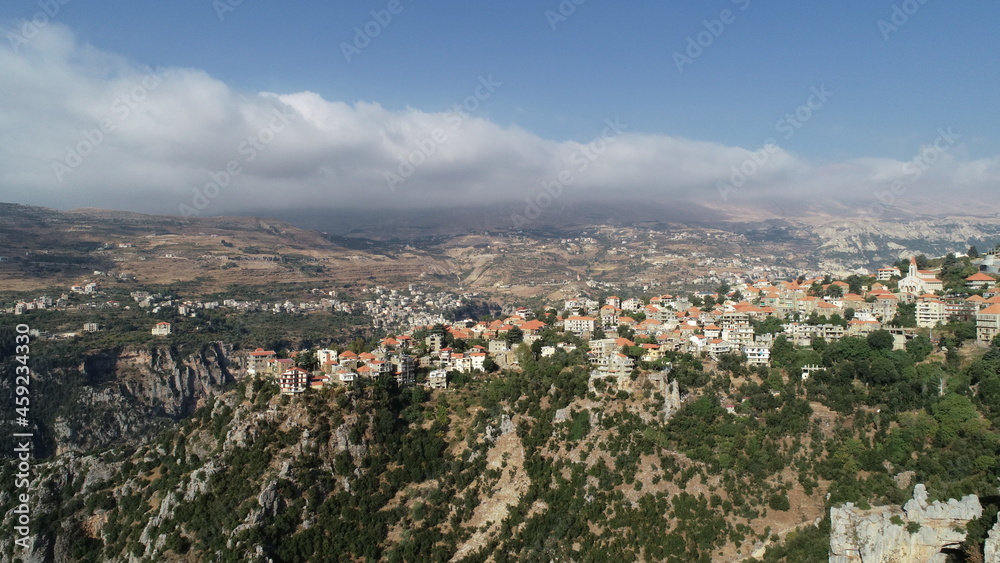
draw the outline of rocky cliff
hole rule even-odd
[[[987,539],[984,545],[984,563],[1000,563],[1000,519],[990,531]]]
[[[919,484],[914,487],[913,498],[900,509],[889,507],[877,507],[866,510],[856,507],[851,503],[831,509],[831,538],[830,563],[945,563],[947,550],[957,549],[966,537],[965,527],[970,520],[981,517],[984,512],[976,495],[968,495],[959,500],[927,502],[928,497],[925,485]]]
[[[149,347],[130,347],[93,353],[83,358],[78,367],[83,385],[73,391],[76,396],[72,408],[63,408],[51,425],[57,454],[69,451],[81,452],[125,442],[133,442],[138,438],[151,435],[164,426],[192,414],[206,398],[218,394],[226,384],[235,381],[242,373],[231,365],[232,347],[219,343],[210,343],[193,353],[180,351],[165,345]]]

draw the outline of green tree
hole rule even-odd
[[[316,352],[310,349],[297,354],[295,362],[298,367],[308,371],[313,371],[317,369],[319,365],[319,363]]]
[[[775,338],[771,351],[771,358],[774,366],[781,368],[790,366],[795,354],[795,346],[788,340],[783,333]]]
[[[770,316],[763,320],[754,324],[754,331],[756,335],[771,334],[782,332],[784,328],[781,320],[776,317]]]
[[[870,278],[856,274],[852,274],[845,279],[844,281],[849,284],[848,292],[856,294],[861,294],[863,290],[863,286],[867,284],[870,280]]]
[[[974,259],[978,258],[980,256],[980,252],[978,250],[976,246],[972,245],[973,246],[970,246],[967,252],[967,256]]]
[[[933,347],[929,338],[923,335],[919,335],[906,343],[906,350],[913,358],[915,362],[922,362],[932,351]]]
[[[505,338],[506,342],[511,345],[522,342],[523,340],[523,331],[518,327],[514,326],[506,332]]]
[[[493,373],[498,371],[499,367],[492,357],[486,357],[483,363],[484,370],[488,373]]]
[[[897,313],[895,318],[889,324],[896,327],[916,327],[916,305],[911,303],[900,303],[897,308]]]
[[[888,330],[876,330],[869,334],[866,339],[868,344],[872,349],[889,351],[893,349],[894,343],[894,338]]]

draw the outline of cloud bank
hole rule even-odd
[[[642,125],[610,115],[595,123],[593,137],[582,141],[548,140],[516,126],[505,127],[475,115],[476,107],[505,85],[493,76],[470,77],[468,97],[449,112],[391,111],[374,102],[329,101],[314,93],[242,93],[200,70],[187,68],[146,68],[113,54],[79,42],[69,28],[53,23],[25,43],[0,43],[0,195],[1,200],[63,208],[94,206],[158,213],[212,215],[306,208],[430,208],[559,199],[669,202],[678,199],[720,208],[765,200],[840,200],[873,213],[915,201],[932,202],[944,195],[966,203],[984,197],[992,204],[1000,184],[1000,157],[976,160],[966,159],[960,131],[930,131],[923,146],[915,146],[911,162],[875,157],[835,162],[809,162],[781,148],[782,128],[762,134],[759,146],[745,148],[642,132]]]

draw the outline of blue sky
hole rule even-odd
[[[387,10],[389,0],[344,3],[244,1],[219,17],[217,5],[236,1],[186,0],[167,2],[106,1],[98,4],[69,0],[40,32],[69,34],[77,51],[91,46],[108,56],[120,57],[137,72],[146,67],[197,71],[225,86],[230,96],[252,98],[264,92],[285,96],[310,91],[326,102],[372,103],[398,117],[412,110],[428,115],[442,114],[474,92],[481,77],[501,84],[470,113],[491,125],[481,142],[489,146],[490,136],[522,131],[542,146],[563,146],[566,162],[577,143],[588,143],[602,132],[606,120],[617,118],[629,125],[628,133],[754,151],[775,137],[790,168],[754,178],[759,183],[828,166],[877,160],[904,165],[936,138],[938,129],[951,127],[962,141],[948,149],[949,165],[980,171],[982,177],[970,177],[968,169],[951,179],[978,193],[995,187],[1000,113],[994,110],[1000,84],[995,28],[1000,4],[989,2],[851,1],[835,3],[747,0],[680,2],[489,2],[428,2],[397,0],[401,8],[386,25],[372,23],[372,11]],[[775,128],[779,120],[800,108],[820,87],[833,94],[787,139]],[[0,22],[8,35],[39,10],[39,2],[9,0],[0,5]],[[379,33],[347,61],[341,50],[367,25]],[[675,60],[700,33],[705,46],[679,70]],[[541,166],[527,170],[523,182],[535,185],[560,169]],[[467,174],[440,170],[434,181],[469,179]],[[96,173],[78,187],[89,189],[101,180]],[[860,174],[882,183],[884,170]],[[516,152],[516,139],[496,143]],[[0,194],[15,187],[1,177]],[[714,182],[692,177],[711,191]],[[337,162],[307,165],[337,169]],[[636,178],[636,170],[625,170],[622,177]],[[257,173],[240,178],[250,186]],[[727,9],[729,23],[716,23]],[[879,29],[879,20],[899,26]],[[626,137],[641,151],[641,139]],[[59,103],[74,105],[72,94]],[[462,165],[476,167],[475,158]]]

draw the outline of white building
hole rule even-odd
[[[918,327],[927,328],[932,328],[947,321],[947,315],[945,303],[937,299],[923,299],[916,303],[916,323]]]
[[[911,258],[909,270],[907,276],[899,281],[898,286],[900,292],[915,295],[919,295],[943,290],[943,282],[936,277],[933,272],[918,270],[915,258]]]
[[[304,392],[308,385],[309,372],[301,368],[294,367],[282,372],[279,381],[279,386],[282,394],[294,394]]]
[[[428,378],[429,387],[433,389],[447,389],[447,371],[443,369],[430,371]]]
[[[744,346],[742,350],[744,355],[747,357],[747,363],[752,366],[762,365],[767,366],[770,364],[770,350],[768,347],[758,346]]]
[[[584,316],[571,316],[566,319],[564,325],[566,332],[571,332],[578,336],[579,336],[586,332],[594,332],[596,320],[594,317]]]
[[[996,304],[984,309],[977,314],[977,339],[980,343],[988,345],[992,343],[993,339],[1000,333],[1000,304]]]

